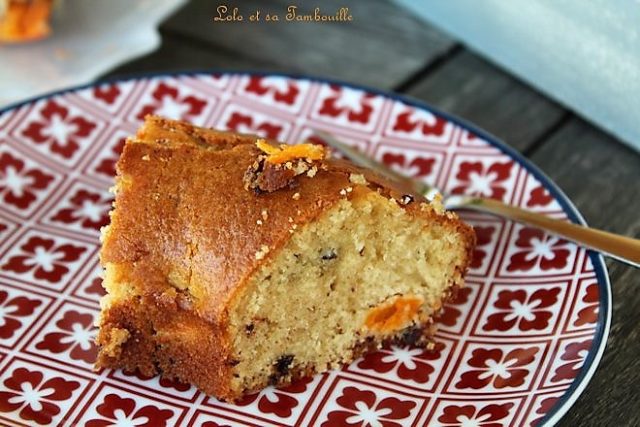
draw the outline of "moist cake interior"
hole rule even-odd
[[[377,342],[397,336],[412,328],[426,328],[428,317],[438,310],[444,292],[452,283],[461,281],[460,273],[455,267],[466,250],[444,227],[415,220],[393,201],[375,193],[369,193],[365,197],[341,201],[319,219],[293,234],[287,245],[257,273],[231,311],[230,323],[233,346],[237,387],[250,390],[265,382],[280,382],[283,376],[320,371],[350,360],[368,337],[375,337]]]

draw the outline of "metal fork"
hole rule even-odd
[[[636,267],[640,267],[640,240],[584,226],[561,220],[554,219],[547,216],[529,211],[492,199],[472,196],[448,194],[435,187],[418,180],[407,177],[372,159],[340,141],[327,132],[317,131],[315,135],[331,147],[338,150],[356,164],[373,170],[379,174],[400,184],[410,193],[420,195],[430,199],[436,194],[441,194],[445,207],[450,210],[467,209],[488,213],[537,227],[562,237],[579,245],[599,252]]]

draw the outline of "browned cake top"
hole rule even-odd
[[[183,122],[148,117],[138,134],[127,142],[117,166],[118,173],[116,201],[110,228],[105,235],[101,256],[103,264],[119,264],[120,282],[132,285],[138,294],[157,295],[167,289],[167,282],[184,295],[183,303],[196,309],[206,318],[213,319],[225,315],[226,302],[259,265],[287,241],[294,229],[312,220],[340,199],[358,197],[371,191],[380,191],[387,196],[397,197],[402,206],[402,192],[383,180],[344,161],[327,160],[312,178],[304,174],[295,178],[290,185],[272,192],[260,194],[244,189],[243,176],[261,152],[256,146],[256,137],[197,128]],[[421,199],[404,205],[406,211],[439,221],[450,222],[454,228],[468,230],[452,215],[441,214],[432,209],[420,207]],[[368,183],[362,186],[353,182],[354,173],[364,175]]]

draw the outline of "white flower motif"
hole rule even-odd
[[[421,122],[431,126],[436,125],[437,121],[436,117],[431,113],[425,110],[413,110],[410,115],[410,119],[414,121]]]
[[[8,308],[4,306],[0,306],[0,328],[6,325],[6,318],[9,317],[7,316],[13,312],[10,312]],[[17,310],[16,309],[15,307],[13,311]]]
[[[21,174],[11,165],[6,168],[4,176],[0,175],[0,187],[5,187],[9,189],[14,195],[18,197],[22,197],[24,193],[24,189],[32,185],[33,185],[33,178],[31,177],[19,175]]]
[[[519,318],[523,318],[528,321],[533,321],[536,317],[534,311],[542,302],[539,298],[528,304],[524,302],[524,304],[519,301],[515,299],[510,302],[510,305],[513,310],[507,315],[503,318],[506,322]]]
[[[34,249],[34,256],[30,258],[30,262],[25,260],[25,265],[29,267],[38,266],[42,268],[46,272],[50,272],[54,270],[54,263],[64,257],[63,253],[48,252],[46,248],[39,246]]]
[[[270,76],[272,77],[265,77],[261,79],[262,86],[268,88],[268,92],[279,92],[281,93],[289,91],[289,83],[286,79]]]
[[[531,244],[532,250],[526,255],[525,260],[530,261],[539,257],[549,260],[553,259],[555,255],[552,248],[558,239],[554,237],[549,238],[545,242],[535,237],[531,238],[531,239]]]
[[[491,196],[492,192],[492,183],[497,180],[498,176],[496,172],[491,172],[485,175],[480,174],[472,170],[469,175],[470,184],[466,191],[469,194],[474,194],[476,193],[487,197]]]
[[[77,124],[71,123],[67,123],[63,118],[58,115],[53,115],[50,121],[47,126],[43,127],[41,133],[49,137],[58,141],[66,141],[69,135],[75,134],[78,130]]]
[[[24,404],[31,407],[35,411],[41,411],[43,407],[41,400],[56,392],[51,388],[39,390],[34,389],[31,383],[25,381],[20,385],[22,392],[21,394],[14,396],[8,399],[9,404]]]
[[[125,412],[121,409],[116,409],[113,413],[115,417],[115,423],[111,425],[114,427],[134,427],[144,425],[149,422],[149,418],[144,416],[133,418],[128,417]]]
[[[72,333],[61,338],[60,341],[61,344],[67,344],[76,343],[80,346],[82,350],[87,351],[91,349],[95,336],[95,331],[90,329],[86,329],[81,323],[74,323],[72,326]]]
[[[363,401],[359,401],[355,403],[355,406],[358,411],[359,412],[351,416],[346,420],[348,424],[356,424],[361,423],[365,425],[369,425],[373,427],[383,427],[383,424],[379,420],[379,419],[388,415],[394,411],[390,408],[384,408],[377,410],[369,408]],[[377,405],[373,405],[374,408]]]
[[[588,355],[589,351],[585,349],[581,349],[577,354],[577,358],[575,364],[573,365],[573,369],[576,370],[580,370],[583,365],[585,360]]]
[[[517,363],[517,359],[512,359],[508,361],[504,362],[504,361],[497,362],[489,358],[486,362],[487,370],[477,377],[482,380],[496,376],[503,378],[508,378],[512,376],[508,371],[511,366]]]
[[[262,397],[264,397],[272,403],[277,403],[281,400],[280,399],[276,393],[276,391],[275,387],[271,386],[270,386],[266,388],[261,392]],[[261,399],[257,399],[258,402]]]
[[[346,110],[351,111],[355,113],[361,113],[364,111],[363,96],[362,92],[347,88],[343,88],[342,91],[341,96],[338,97],[335,102],[335,107],[342,110]]]
[[[414,370],[417,366],[414,360],[414,357],[419,356],[423,351],[419,349],[407,349],[394,346],[391,347],[392,352],[381,359],[382,362],[387,363],[392,363],[399,362],[400,365],[404,364],[409,370]]]
[[[107,207],[103,205],[98,204],[90,200],[84,200],[81,207],[78,212],[83,216],[88,218],[92,221],[96,222],[100,220],[103,214]]]
[[[465,415],[459,415],[456,420],[460,423],[460,427],[481,427],[483,423],[491,418],[491,413],[487,413],[480,417],[476,418],[469,418]]]
[[[179,119],[190,110],[190,106],[186,104],[179,103],[174,99],[168,96],[164,96],[162,99],[161,104],[156,110],[156,114],[170,118],[175,119]]]

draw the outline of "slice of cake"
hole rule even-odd
[[[117,166],[116,197],[110,225],[104,229],[101,262],[105,269],[104,286],[109,294],[103,298],[98,342],[101,347],[97,367],[138,369],[145,375],[160,374],[194,384],[211,395],[230,401],[269,385],[283,385],[297,378],[339,366],[390,340],[426,345],[433,332],[432,318],[455,289],[463,285],[463,277],[471,256],[475,237],[472,228],[435,203],[402,192],[401,188],[347,162],[329,158],[323,148],[309,144],[288,146],[246,135],[215,131],[150,116],[135,137],[129,138]]]

